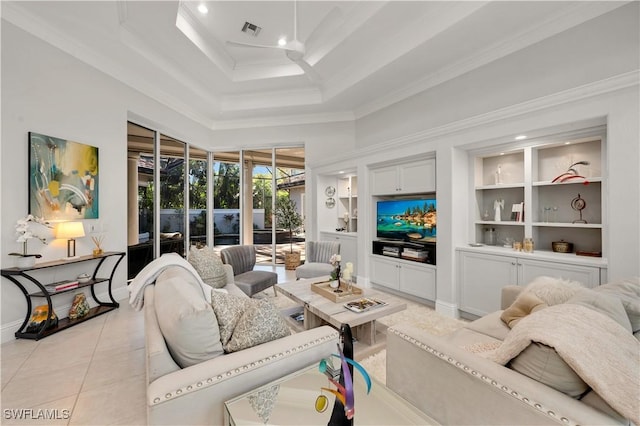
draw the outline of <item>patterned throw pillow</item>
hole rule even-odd
[[[200,276],[204,282],[214,288],[223,288],[226,284],[226,273],[221,259],[210,247],[206,246],[200,249],[193,246],[189,250],[188,260]]]
[[[212,306],[217,319],[220,332],[220,338],[222,345],[226,345],[229,341],[246,308],[246,304],[251,300],[247,298],[212,290]]]
[[[270,301],[263,299],[248,299],[247,308],[240,319],[233,333],[230,341],[223,347],[226,353],[239,351],[248,348],[290,335],[290,330],[276,307]]]

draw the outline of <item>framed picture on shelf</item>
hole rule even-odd
[[[29,213],[47,220],[64,220],[97,219],[99,215],[99,161],[98,148],[89,145],[32,132],[29,133]]]

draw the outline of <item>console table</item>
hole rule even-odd
[[[1,276],[6,278],[18,287],[24,294],[27,304],[27,312],[24,321],[15,334],[16,338],[22,338],[38,340],[67,328],[108,312],[119,307],[119,303],[114,299],[111,291],[113,278],[116,270],[126,253],[122,252],[106,252],[98,256],[88,255],[69,260],[59,260],[39,263],[27,268],[6,268],[1,270]],[[85,287],[90,287],[92,299],[99,305],[92,308],[86,316],[73,320],[67,318],[59,319],[57,326],[49,328],[50,322],[50,314],[43,325],[37,332],[24,332],[31,315],[32,307],[32,298],[45,298],[48,304],[49,312],[53,312],[52,297]],[[81,283],[76,287],[55,292],[49,292],[39,280],[32,276],[34,272],[88,261],[97,261],[93,274],[87,282]],[[110,301],[104,302],[98,299],[95,292],[95,285],[103,282],[108,282],[108,293]],[[106,260],[111,257],[116,258],[108,277],[99,277],[98,275]],[[26,288],[34,288],[30,285],[24,286],[30,282],[38,289],[31,292]],[[103,269],[108,272],[106,265]]]

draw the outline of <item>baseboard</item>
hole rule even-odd
[[[23,319],[20,319],[15,321],[2,325],[0,329],[0,343],[5,343],[15,339],[15,333],[22,324]],[[129,292],[126,286],[122,286],[112,291],[113,296],[115,300],[121,303],[128,303]],[[63,312],[67,313],[71,307],[71,299],[68,304],[58,306],[54,307],[56,312],[62,319],[68,315],[60,315],[59,312]],[[104,301],[109,300],[108,293],[105,291],[96,295],[99,300]],[[87,299],[92,307],[97,305],[92,299],[90,295],[90,291],[87,287]]]
[[[436,312],[449,317],[459,319],[459,312],[457,304],[448,303],[440,300],[436,300],[435,308]]]

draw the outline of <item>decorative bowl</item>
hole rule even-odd
[[[79,275],[78,275],[77,279],[79,283],[84,283],[88,282],[91,278],[89,274],[84,273]]]
[[[552,242],[552,248],[553,252],[562,253],[572,253],[573,251],[573,244],[562,240],[558,241]]]

